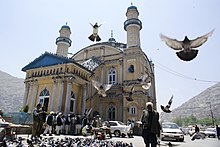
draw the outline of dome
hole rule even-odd
[[[137,7],[132,5],[129,7],[128,6],[128,10],[131,9],[137,9]]]
[[[109,38],[109,40],[107,41],[112,42],[116,42],[115,38],[111,38],[113,37]]]
[[[64,25],[60,28],[62,29],[66,28],[69,29],[71,28],[67,25]]]

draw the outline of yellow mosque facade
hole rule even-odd
[[[129,6],[126,13],[127,18],[124,23],[124,29],[127,33],[127,42],[123,43],[117,42],[112,36],[107,42],[99,42],[88,46],[80,50],[68,58],[68,50],[72,42],[70,38],[71,32],[70,27],[66,25],[62,26],[60,30],[60,35],[56,40],[57,49],[55,53],[46,52],[21,69],[26,72],[25,85],[25,92],[23,102],[24,106],[28,105],[30,113],[39,102],[45,107],[47,111],[61,112],[65,114],[73,113],[74,114],[83,115],[85,111],[91,109],[91,116],[99,115],[104,120],[119,120],[125,122],[129,119],[134,120],[140,120],[146,102],[152,101],[156,110],[156,99],[155,82],[154,65],[148,58],[141,48],[140,37],[140,32],[142,28],[142,23],[138,18],[139,13],[136,6]],[[93,86],[91,81],[92,79],[104,84],[114,84],[106,93],[106,97],[101,96]],[[148,74],[151,78],[151,87],[147,90],[143,89],[141,84],[137,79],[143,75]],[[135,87],[132,96],[133,101],[129,101],[125,98],[128,97],[132,87]]]

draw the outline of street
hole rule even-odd
[[[200,139],[199,140],[191,141],[191,140],[190,136],[186,135],[185,138],[184,142],[177,142],[173,141],[170,143],[174,145],[172,146],[187,147],[220,147],[220,140],[217,140],[217,138],[205,138],[204,140]],[[114,137],[110,139],[108,138],[105,140],[112,141],[121,141],[129,143],[131,143],[135,146],[133,147],[145,147],[143,140],[141,136],[135,136],[132,138],[126,138],[128,137],[122,138],[112,136]],[[79,137],[80,138],[85,138],[82,136],[78,136],[62,135],[58,136],[54,135],[53,136],[54,139],[61,138],[69,137],[71,138],[75,138]],[[161,145],[159,146],[158,144],[158,147],[166,146],[168,147],[168,145],[169,141],[161,141]],[[27,140],[28,136],[26,135],[18,135],[18,137],[26,138]],[[86,138],[91,138],[91,136],[87,136]],[[44,135],[43,138],[45,137]],[[48,137],[50,136],[45,136]],[[29,137],[30,139],[30,136]]]

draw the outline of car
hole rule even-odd
[[[211,137],[215,138],[217,135],[216,128],[207,128],[204,132],[207,137]]]
[[[120,121],[109,121],[110,129],[111,129],[111,133],[115,135],[116,137],[120,137],[120,136],[124,137],[130,133],[131,129],[131,127],[127,125],[126,125]]]
[[[164,122],[166,123],[162,123],[162,127],[161,138],[162,141],[167,140],[171,141],[174,140],[180,141],[183,142],[184,140],[184,135],[182,131],[181,131],[179,127],[176,123],[168,122]]]

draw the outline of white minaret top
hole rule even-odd
[[[56,40],[57,49],[56,54],[60,56],[67,57],[68,53],[68,50],[71,45],[70,34],[71,34],[70,27],[66,25],[62,26],[59,32],[60,32],[60,38],[59,36]]]
[[[138,18],[139,13],[137,9],[137,7],[132,5],[133,6],[128,7],[126,14],[127,18],[127,19],[124,23],[124,28],[127,32],[127,48],[132,47],[140,47],[140,31],[142,28],[142,23]]]

